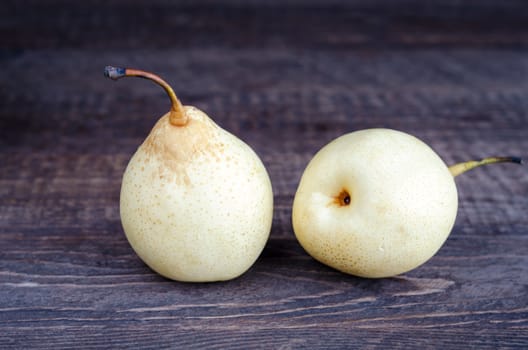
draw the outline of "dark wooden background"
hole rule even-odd
[[[369,1],[170,1],[166,0],[44,1],[6,1],[0,6],[0,272],[0,348],[253,348],[276,349],[319,348],[528,348],[528,168],[508,164],[480,168],[457,179],[460,199],[459,215],[450,238],[438,254],[424,266],[399,277],[377,280],[356,278],[333,271],[310,258],[296,242],[290,221],[292,199],[302,171],[315,151],[338,135],[365,127],[389,127],[412,133],[430,144],[449,163],[492,155],[528,155],[528,5],[526,1],[383,0]],[[183,102],[203,109],[223,127],[246,141],[260,154],[272,178],[276,205],[271,237],[258,262],[242,277],[225,283],[185,284],[165,280],[148,269],[133,252],[123,235],[118,212],[120,180],[127,161],[169,105],[165,95],[156,85],[136,78],[114,83],[103,78],[102,69],[107,64],[132,66],[157,72],[170,82]]]

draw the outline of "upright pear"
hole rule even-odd
[[[169,85],[158,76],[148,72],[127,68],[105,67],[105,76],[115,80],[131,76],[149,79],[160,85],[167,93],[171,101],[171,110],[159,119],[146,139],[137,150],[127,165],[122,181],[120,200],[120,212],[123,229],[129,242],[136,253],[150,268],[169,279],[191,282],[206,282],[228,280],[238,277],[250,268],[263,250],[270,233],[273,211],[273,194],[269,176],[261,160],[247,144],[220,127],[198,108],[182,105]]]

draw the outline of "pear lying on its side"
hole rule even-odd
[[[251,267],[262,251],[269,236],[273,211],[273,197],[271,184],[267,171],[259,158],[249,146],[233,135],[219,127],[205,114],[194,107],[181,105],[170,87],[160,77],[138,70],[106,67],[105,76],[116,79],[126,76],[137,76],[153,80],[166,90],[172,102],[172,110],[160,119],[129,162],[123,177],[120,201],[121,221],[128,240],[135,251],[144,262],[159,274],[174,280],[198,282],[229,280],[239,276]]]
[[[376,278],[394,276],[413,269],[430,259],[443,245],[454,225],[458,204],[457,190],[453,177],[479,165],[500,162],[520,162],[520,158],[508,157],[487,158],[481,161],[465,162],[448,167],[432,149],[420,140],[406,133],[388,129],[370,129],[350,133],[337,138],[321,149],[309,163],[303,174],[294,199],[292,218],[295,234],[302,247],[315,259],[340,271],[359,276]]]

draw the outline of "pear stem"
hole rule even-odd
[[[111,66],[105,66],[104,73],[105,77],[115,80],[125,77],[138,77],[150,80],[161,86],[167,93],[171,101],[171,109],[169,113],[169,119],[170,123],[176,126],[183,126],[187,124],[188,118],[181,103],[168,83],[158,76],[152,73],[136,69],[115,67]]]
[[[523,160],[519,157],[490,157],[478,160],[474,160],[455,164],[449,167],[449,170],[454,177],[455,177],[470,170],[480,166],[489,164],[506,162],[513,163],[522,164]]]

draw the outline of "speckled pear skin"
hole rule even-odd
[[[350,133],[337,138],[321,149],[309,163],[303,174],[294,199],[292,221],[296,237],[305,250],[317,260],[340,271],[357,276],[375,278],[394,276],[411,270],[427,261],[438,251],[447,238],[455,222],[458,204],[457,189],[453,178],[447,166],[431,148],[417,138],[405,133],[388,129],[370,129]]]
[[[184,127],[174,126],[169,121],[169,114],[164,115],[156,124],[147,138],[130,160],[123,177],[120,201],[121,220],[127,238],[134,250],[146,264],[161,275],[174,280],[192,282],[207,282],[227,280],[238,277],[250,268],[263,250],[270,233],[273,211],[273,197],[271,184],[267,171],[259,158],[247,144],[218,126],[206,115],[195,107],[184,106],[189,121]]]

